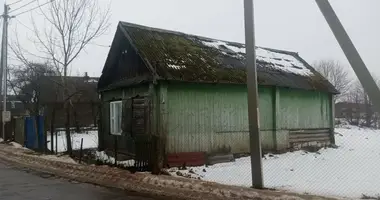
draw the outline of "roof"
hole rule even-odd
[[[67,82],[69,90],[69,95],[74,102],[95,102],[99,101],[97,90],[97,85],[99,78],[95,77],[77,76],[67,76]],[[39,95],[39,99],[41,103],[48,103],[59,102],[63,101],[63,93],[62,76],[41,76],[35,86],[41,91]],[[23,98],[31,99],[33,92],[28,92]],[[32,90],[35,88],[31,88]]]
[[[137,52],[151,69],[154,69],[158,79],[197,82],[222,83],[233,83],[242,84],[246,83],[245,50],[245,45],[240,43],[219,40],[193,35],[138,25],[125,22],[119,22],[118,31],[122,31]],[[318,73],[295,52],[284,51],[260,47],[256,47],[257,61],[257,72],[259,85],[268,85],[313,90],[319,90],[334,93],[339,93],[331,84]]]
[[[364,112],[368,109],[373,110],[373,105],[368,104],[368,105],[363,103],[345,102],[339,102],[335,104],[335,110],[339,111],[340,112],[346,110],[350,110],[348,111],[355,109],[357,111]]]

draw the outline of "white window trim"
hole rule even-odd
[[[117,106],[117,104],[120,104],[120,108],[121,108],[118,112],[119,112],[120,122],[121,122],[122,112],[122,101],[113,101],[111,102],[110,103],[110,134],[113,135],[120,135],[122,134],[121,123],[119,124],[120,125],[119,130],[118,132],[115,132],[115,125],[114,121],[116,120],[115,111],[116,113],[115,109]]]

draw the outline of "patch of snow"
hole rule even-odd
[[[336,197],[360,199],[364,195],[377,197],[380,192],[379,186],[380,184],[380,130],[366,129],[348,125],[343,128],[336,128],[336,139],[337,149],[329,148],[313,153],[302,151],[291,152],[278,155],[266,155],[263,161],[263,165],[264,187],[272,188],[294,192]],[[207,167],[197,167],[191,168],[191,178],[198,178],[209,181],[225,184],[251,187],[251,165],[249,156],[235,160],[237,162],[218,164]],[[179,170],[173,169],[169,172],[174,175],[178,175],[177,171],[181,172],[183,176],[187,177],[189,170]]]
[[[98,147],[98,131],[94,130],[90,131],[88,131],[84,133],[71,133],[71,137],[72,145],[73,150],[78,150],[80,149],[81,141],[82,137],[83,139],[83,149],[87,149],[96,148]],[[58,139],[57,144],[58,152],[63,152],[67,151],[67,147],[66,136],[65,131],[59,131],[58,134]],[[51,137],[50,133],[48,133],[47,138],[48,144],[47,144],[49,151],[51,148],[51,142],[50,144]],[[53,143],[54,149],[53,148],[54,152],[56,148],[56,137],[54,133]]]
[[[51,155],[39,155],[38,157],[48,160],[62,162],[66,163],[77,164],[77,162],[70,157],[66,155],[61,156]]]
[[[96,160],[100,161],[104,163],[110,164],[114,164],[115,162],[115,158],[111,156],[109,156],[103,151],[99,152],[97,151],[95,155]],[[119,161],[117,161],[117,164],[124,167],[130,167],[134,166],[135,162],[132,158],[131,160]]]
[[[187,67],[183,65],[178,65],[168,64],[169,67],[175,69],[182,69]]]
[[[31,102],[34,103],[34,99],[36,98],[36,91],[34,90],[33,89],[32,94]]]
[[[272,51],[262,48],[256,46],[256,52],[257,60],[265,63],[272,64],[265,67],[272,67],[278,70],[281,70],[286,72],[300,75],[304,76],[308,76],[313,75],[313,72],[303,63],[292,55],[285,54]],[[209,47],[215,48],[219,50],[224,54],[233,53],[239,56],[246,53],[245,45],[242,44],[241,47],[224,41],[215,40],[211,42],[209,41],[202,41],[203,44]]]
[[[16,148],[24,148],[23,145],[20,144],[15,142],[10,142],[11,145]]]
[[[3,142],[4,141],[3,138],[0,138],[0,142]]]
[[[99,81],[95,79],[90,79],[85,82],[92,83],[97,83]]]

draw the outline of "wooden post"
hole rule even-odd
[[[117,141],[117,137],[118,136],[114,135],[114,153],[115,163],[114,164],[116,168],[117,166],[117,155],[118,151],[117,153],[118,148]]]
[[[50,129],[51,145],[50,143],[51,147],[51,152],[54,152],[54,134],[55,130],[54,132],[55,126],[54,128],[55,116],[55,107],[54,107],[55,105],[53,104],[53,109],[52,114],[50,118]]]
[[[44,135],[43,133],[44,137],[44,144],[45,154],[49,153],[48,152],[48,148],[47,135],[47,128],[44,128]],[[44,125],[45,127],[45,124]]]
[[[83,138],[81,138],[80,152],[79,161],[80,164],[82,162],[83,150]]]
[[[276,134],[279,134],[277,129],[279,116],[281,111],[280,110],[280,99],[279,90],[277,87],[273,87],[273,101],[272,105],[273,113],[272,111],[273,117],[273,138],[273,148],[276,152],[278,149],[278,135]]]
[[[55,143],[55,153],[58,154],[58,132],[54,130],[56,138]]]

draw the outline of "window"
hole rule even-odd
[[[122,101],[113,101],[115,102],[110,102],[110,133],[113,135],[121,135],[122,131],[121,125],[122,111]]]

